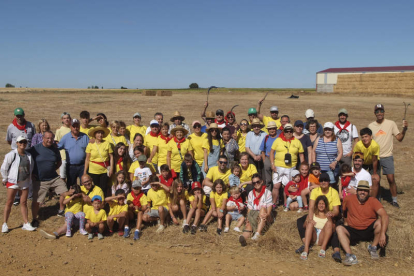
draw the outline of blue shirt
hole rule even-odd
[[[273,144],[273,143],[277,138],[278,136],[273,137],[275,138],[270,137],[270,135],[266,135],[262,142],[260,146],[260,150],[263,152],[265,152],[265,156],[269,157],[270,155],[271,148]],[[267,137],[267,141],[266,141],[266,137]],[[265,145],[265,140],[266,142],[266,144]]]
[[[206,133],[207,131],[207,125],[205,125],[201,127],[201,131],[202,133]]]
[[[53,145],[50,147],[44,147],[42,143],[36,145],[28,150],[30,152],[35,163],[35,167],[34,168],[33,173],[36,177],[36,180],[43,181],[48,181],[58,177],[57,171],[57,165],[61,160],[61,156],[57,148]]]
[[[247,149],[247,147],[256,155],[260,155],[261,153],[260,146],[263,140],[267,134],[263,131],[259,131],[261,132],[257,135],[253,132],[255,131],[250,131],[246,136],[246,142],[245,146]]]
[[[64,149],[66,154],[66,159],[68,164],[77,165],[84,164],[86,156],[85,152],[86,148],[89,143],[89,136],[81,132],[80,132],[77,139],[74,138],[71,132],[69,132],[62,137],[58,144],[58,150]]]
[[[234,175],[235,174],[231,174],[229,177],[229,186],[231,187],[235,186],[239,186],[241,183],[240,184],[240,179],[239,177]]]

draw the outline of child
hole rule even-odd
[[[341,199],[343,199],[349,194],[345,191],[348,186],[353,176],[354,178],[355,174],[355,173],[352,172],[352,168],[347,164],[343,163],[341,167],[341,175],[340,180],[338,184],[339,188],[339,194]]]
[[[144,148],[139,146],[138,146],[134,148],[133,153],[134,151],[135,160],[131,165],[128,171],[130,174],[130,180],[133,181],[134,179],[134,174],[136,169],[140,167],[140,165],[138,160],[139,156],[144,155]],[[149,168],[152,174],[155,174],[156,172],[154,167],[153,164],[147,163],[144,165]],[[140,135],[139,133],[136,135]]]
[[[210,202],[211,204],[209,212],[206,215],[200,227],[200,231],[203,231],[207,232],[207,227],[206,223],[207,223],[211,216],[216,217],[218,221],[217,234],[221,236],[223,220],[225,215],[226,209],[226,205],[228,197],[228,193],[225,191],[226,187],[222,179],[218,179],[214,181],[213,186],[212,192],[210,194]]]
[[[187,153],[184,156],[184,162],[182,162],[181,166],[180,177],[181,181],[184,185],[184,189],[188,190],[190,189],[193,182],[196,181],[202,183],[203,179],[203,175],[201,170],[198,164],[194,160],[191,154]]]
[[[169,187],[171,187],[173,182],[177,177],[177,175],[173,169],[170,170],[169,166],[166,164],[160,166],[161,175],[159,177],[161,183]]]
[[[128,188],[128,184],[125,182],[126,178],[126,173],[122,170],[120,171],[118,171],[115,176],[116,176],[116,182],[112,187],[112,196],[116,196],[115,195],[116,190],[121,189],[122,189],[126,192],[124,193],[127,194],[129,190]]]
[[[129,139],[130,139],[129,135],[128,135],[126,130],[126,126],[125,122],[121,121],[119,121],[119,134],[125,137],[126,141],[127,141],[127,145],[128,147],[132,146],[132,145]]]
[[[127,197],[128,211],[128,217],[129,221],[133,221],[135,213],[137,216],[137,220],[136,229],[134,233],[134,241],[138,240],[141,229],[142,222],[143,216],[143,212],[145,212],[147,208],[148,202],[146,195],[141,191],[142,186],[140,180],[135,180],[132,184],[132,189],[131,193],[129,193]]]
[[[284,210],[285,212],[289,211],[289,207],[290,205],[293,201],[297,201],[299,206],[299,208],[297,212],[299,213],[303,212],[303,204],[301,194],[301,187],[300,183],[301,181],[301,177],[300,172],[296,170],[292,170],[291,174],[292,178],[292,181],[288,182],[284,189],[285,195],[286,193],[287,199],[286,204]]]
[[[135,169],[134,174],[134,180],[137,179],[141,180],[142,190],[146,195],[147,193],[150,188],[150,178],[152,174],[151,170],[147,167],[146,168],[146,163],[147,159],[145,155],[140,155],[137,160],[139,163],[139,167]]]
[[[207,212],[206,199],[207,198],[202,189],[202,185],[198,182],[194,182],[193,181],[188,200],[190,203],[190,209],[187,216],[188,222],[189,224],[190,222],[192,217],[195,216],[193,223],[191,227],[191,233],[192,235],[196,234],[197,226],[199,222],[201,217],[204,217]],[[182,233],[187,233],[189,229],[188,228],[188,224],[186,228],[185,226]]]
[[[234,162],[231,168],[231,173],[232,173],[229,177],[229,186],[232,187],[236,186],[237,188],[240,184],[240,179],[241,169],[240,165],[235,162]]]
[[[103,239],[103,233],[105,229],[105,221],[107,220],[107,216],[105,210],[101,209],[102,205],[102,197],[98,195],[96,195],[91,199],[92,203],[92,207],[94,208],[88,209],[88,211],[85,215],[87,222],[85,226],[86,230],[88,233],[88,238],[89,240],[93,239],[94,235],[94,232],[99,232],[98,235],[98,239]]]
[[[245,207],[242,200],[240,190],[237,185],[230,188],[229,192],[231,195],[226,205],[227,212],[226,217],[224,233],[228,233],[231,220],[233,220],[237,221],[237,225],[236,226],[233,230],[240,233],[243,232],[239,229],[243,224],[245,220],[245,218],[242,214],[243,210],[244,212]]]
[[[120,236],[124,235],[124,239],[129,237],[129,228],[127,218],[128,206],[125,201],[125,197],[126,197],[124,189],[119,189],[115,191],[115,196],[105,198],[105,202],[109,204],[110,209],[107,218],[107,224],[109,229],[109,233],[113,235],[113,228],[116,221],[118,225],[118,235]]]
[[[308,179],[309,184],[306,188],[302,190],[301,194],[300,194],[303,201],[305,211],[306,210],[308,210],[308,205],[307,198],[306,196],[310,194],[313,189],[319,187],[319,177],[321,173],[320,166],[318,162],[313,162],[311,165],[309,170],[310,172]]]
[[[165,219],[168,212],[168,196],[167,193],[171,192],[169,187],[159,182],[159,178],[156,176],[152,176],[151,181],[151,188],[147,194],[148,206],[146,211],[143,217],[143,221],[148,222],[160,220],[160,223],[156,233],[161,233],[165,228]]]
[[[179,224],[175,214],[180,212],[180,210],[183,217],[183,228],[187,226],[188,229],[189,227],[187,221],[187,209],[186,205],[188,198],[188,191],[184,190],[184,186],[182,182],[178,179],[177,179],[173,181],[172,190],[169,195],[168,205],[169,211],[170,214],[174,224],[177,225]]]

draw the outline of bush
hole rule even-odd
[[[7,88],[14,88],[15,86],[9,83],[8,83],[4,86]]]
[[[125,87],[121,86],[121,89],[127,89],[129,88]]]
[[[189,86],[190,89],[198,89],[199,87],[200,86],[196,83],[191,83]]]

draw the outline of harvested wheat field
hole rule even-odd
[[[247,247],[241,248],[236,234],[230,233],[218,237],[215,232],[215,222],[211,222],[208,233],[197,232],[196,236],[182,234],[180,227],[170,226],[160,235],[155,234],[155,227],[144,227],[141,240],[134,243],[132,238],[126,239],[115,236],[90,241],[76,232],[72,238],[62,237],[57,240],[45,240],[37,232],[25,232],[20,229],[22,222],[19,207],[13,207],[9,227],[13,230],[0,236],[0,263],[3,275],[165,275],[261,275],[282,274],[303,275],[308,274],[331,275],[367,274],[374,275],[413,274],[414,230],[414,216],[411,209],[414,192],[411,181],[414,177],[412,147],[414,140],[411,127],[402,143],[394,141],[397,186],[405,193],[398,196],[401,209],[395,209],[384,199],[383,204],[390,217],[389,235],[390,239],[385,256],[378,261],[371,261],[364,242],[352,248],[361,263],[349,268],[335,262],[330,257],[332,250],[328,248],[326,259],[317,257],[318,247],[310,252],[308,261],[301,261],[294,251],[301,244],[296,228],[296,219],[300,216],[295,212],[284,212],[279,208],[275,222],[258,243],[249,243]],[[156,110],[163,112],[165,122],[169,120],[175,110],[179,110],[189,124],[195,119],[199,120],[206,97],[204,93],[175,93],[170,97],[145,97],[139,93],[116,92],[54,92],[41,93],[0,93],[0,136],[4,140],[0,145],[0,159],[10,150],[4,139],[7,127],[12,121],[14,108],[21,107],[25,110],[27,119],[32,122],[45,117],[50,123],[54,131],[59,125],[61,112],[68,111],[76,118],[82,110],[88,110],[94,115],[99,112],[104,112],[110,120],[123,120],[128,124],[132,123],[132,113],[141,112],[143,124],[148,124]],[[337,120],[337,111],[343,107],[347,108],[350,120],[360,130],[374,120],[374,104],[381,102],[385,105],[386,118],[395,120],[400,129],[404,110],[403,101],[409,102],[414,99],[396,97],[301,93],[299,99],[287,99],[291,92],[281,93],[270,93],[264,102],[262,112],[267,115],[271,105],[278,105],[281,114],[289,114],[292,121],[305,118],[304,113],[307,108],[313,108],[320,123]],[[239,105],[235,110],[237,121],[247,117],[247,108],[255,106],[265,92],[238,93],[221,91],[210,94],[208,110],[224,109],[226,113],[235,104]],[[45,207],[40,210],[40,229],[52,231],[64,223],[64,218],[56,217],[57,201],[53,199],[47,202]],[[6,189],[2,188],[0,192],[0,212],[4,209]],[[382,193],[389,196],[386,178],[382,177]],[[413,110],[408,110],[407,119],[411,126],[414,122]]]

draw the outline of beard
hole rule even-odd
[[[357,198],[360,203],[364,203],[368,200],[369,196],[368,194],[365,198],[361,198],[359,194],[357,192]]]

